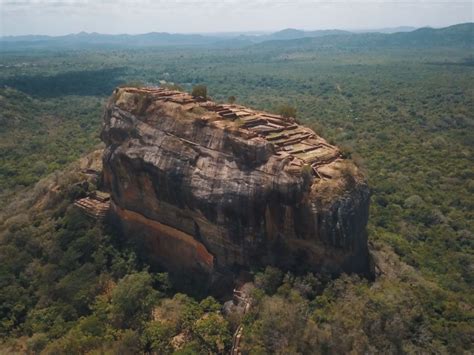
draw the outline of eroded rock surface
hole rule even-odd
[[[175,273],[204,276],[208,281],[223,273],[242,268],[271,264],[287,269],[338,272],[366,272],[368,268],[368,255],[365,229],[368,217],[369,190],[363,177],[352,163],[342,158],[339,150],[307,128],[297,124],[293,119],[253,110],[237,105],[222,105],[194,98],[187,94],[162,88],[117,88],[109,101],[104,118],[102,138],[106,145],[103,158],[104,180],[110,191],[112,209],[127,236],[142,241],[152,261]]]

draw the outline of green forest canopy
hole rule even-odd
[[[255,272],[255,305],[244,319],[243,348],[257,353],[372,352],[430,352],[453,353],[471,349],[474,332],[472,321],[473,207],[474,175],[472,160],[474,96],[472,54],[467,47],[451,42],[451,46],[427,45],[396,45],[381,50],[354,42],[353,47],[333,46],[322,51],[315,44],[328,40],[305,39],[276,44],[272,42],[243,49],[119,49],[55,52],[38,50],[27,52],[2,52],[0,103],[0,192],[4,201],[0,216],[0,331],[5,349],[19,348],[47,352],[104,350],[173,352],[172,339],[182,333],[189,335],[181,352],[222,352],[228,350],[236,320],[223,317],[220,302],[177,294],[166,275],[151,273],[132,245],[81,216],[69,205],[80,193],[71,163],[97,147],[104,102],[115,86],[133,81],[156,85],[162,82],[189,90],[196,85],[206,85],[210,96],[223,103],[232,95],[237,103],[275,112],[284,105],[297,108],[298,119],[341,147],[368,173],[372,196],[368,233],[373,255],[383,272],[374,283],[347,274],[333,280],[326,275],[293,275],[269,268]],[[31,208],[48,193],[48,181],[63,186],[60,198],[40,207]],[[151,310],[164,316],[158,321],[152,317]],[[127,288],[133,297],[124,296]]]

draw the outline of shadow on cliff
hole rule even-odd
[[[105,221],[104,226],[109,233],[115,237],[115,241],[120,248],[126,248],[134,251],[137,265],[153,273],[167,273],[172,286],[170,292],[182,292],[191,296],[197,299],[202,299],[210,295],[218,297],[222,296],[223,292],[227,295],[232,289],[233,283],[220,284],[217,290],[210,287],[212,283],[212,275],[203,273],[198,270],[169,270],[163,266],[161,262],[150,253],[149,245],[147,245],[146,240],[135,235],[128,235],[124,233],[122,223],[118,217],[110,213]]]
[[[72,71],[49,76],[41,75],[18,75],[1,81],[0,86],[9,86],[32,96],[44,98],[50,98],[70,95],[87,96],[102,96],[109,95],[116,87],[124,82],[122,78],[126,71],[126,67],[118,67],[114,68],[108,68],[96,70]]]

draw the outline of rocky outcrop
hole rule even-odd
[[[111,193],[111,208],[126,236],[141,241],[152,261],[175,273],[202,276],[208,281],[223,273],[268,264],[287,269],[338,272],[366,272],[368,268],[368,253],[365,229],[368,217],[369,190],[363,177],[353,163],[342,158],[339,150],[307,128],[297,124],[293,119],[253,110],[237,105],[221,105],[183,93],[157,88],[125,88],[115,89],[106,109],[101,136],[106,145],[103,158],[104,181]]]

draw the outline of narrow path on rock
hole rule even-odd
[[[243,304],[243,316],[249,311],[251,304],[251,299],[249,295],[245,291],[243,286],[241,289],[234,289],[233,298],[239,304]],[[232,347],[230,353],[232,355],[241,355],[240,346],[243,334],[243,325],[241,322],[237,328],[233,336]]]

